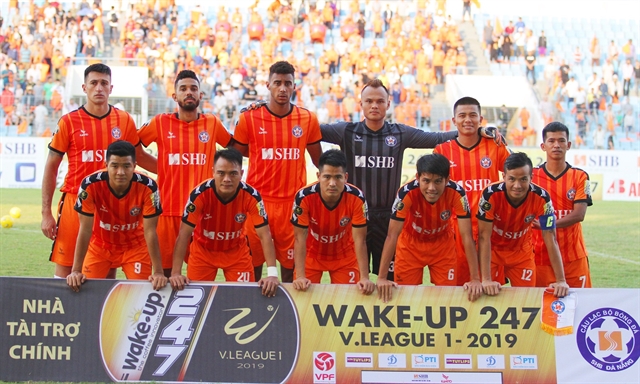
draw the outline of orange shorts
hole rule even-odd
[[[400,285],[419,285],[423,283],[424,267],[429,266],[430,280],[434,285],[441,286],[456,286],[457,253],[453,236],[440,236],[433,241],[422,241],[410,236],[401,236],[397,241],[395,261],[395,281]]]
[[[307,256],[305,263],[305,269],[306,277],[313,283],[317,284],[321,282],[322,276],[325,271],[329,272],[331,284],[356,284],[360,279],[359,269],[357,259],[354,253],[350,253],[339,259],[335,260],[320,260]],[[294,280],[296,277],[294,271]]]
[[[179,232],[182,221],[182,216],[166,216],[162,215],[159,216],[156,230],[158,237],[163,269],[172,269],[173,265],[173,253],[175,245]],[[184,260],[187,264],[189,255],[189,247],[187,250]]]
[[[187,267],[187,277],[193,281],[215,281],[218,269],[222,269],[225,276],[225,281],[251,282],[255,282],[253,267],[248,247],[244,244],[238,248],[216,252],[209,250],[204,247],[197,241],[193,241],[190,246],[190,261]]]
[[[110,269],[121,267],[127,278],[133,280],[147,280],[152,271],[151,261],[146,244],[139,245],[125,250],[105,249],[90,242],[88,250],[84,260],[82,271],[88,278],[106,278]]]
[[[588,259],[589,258],[585,257],[563,264],[564,268],[565,278],[570,288],[592,288]],[[550,265],[537,265],[536,278],[536,286],[541,287],[547,287],[556,281],[555,275],[553,269]]]
[[[534,257],[532,251],[520,250],[515,251],[507,250],[492,250],[491,272],[494,280],[504,284],[504,277],[508,278],[512,287],[536,287],[536,267]]]
[[[57,234],[54,240],[49,260],[59,265],[69,267],[73,266],[74,253],[79,230],[79,222],[78,213],[73,209],[77,199],[77,194],[63,193],[58,204]]]
[[[269,225],[275,248],[276,256],[282,267],[293,270],[294,266],[293,252],[294,242],[293,226],[290,221],[292,214],[292,206],[293,202],[277,203],[264,201],[266,211],[268,215]],[[262,245],[253,225],[247,219],[244,229],[248,240],[254,267],[262,266],[265,261]]]

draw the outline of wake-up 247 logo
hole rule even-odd
[[[613,372],[625,370],[635,364],[640,356],[640,327],[636,319],[624,311],[616,308],[601,308],[591,312],[581,320],[576,335],[578,347],[584,359],[591,365],[599,370]]]
[[[116,285],[109,294],[103,308],[100,338],[102,354],[106,370],[114,381],[161,381],[256,382],[283,382],[290,376],[297,358],[299,346],[299,321],[292,302],[285,290],[280,288],[275,298],[265,298],[257,286],[239,285],[189,285],[181,291],[173,291],[168,287],[156,292],[152,290],[150,284],[133,283],[129,282]]]

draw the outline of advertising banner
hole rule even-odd
[[[627,201],[640,201],[640,155],[637,151],[607,150],[594,150],[570,149],[566,156],[566,161],[573,166],[585,170],[589,175],[593,201],[604,200]],[[405,183],[415,177],[416,171],[416,163],[419,157],[432,152],[432,150],[408,149],[404,154],[402,169],[402,182]],[[534,166],[539,166],[546,161],[546,155],[540,148],[511,148],[512,150],[526,153],[531,159]]]
[[[637,382],[640,377],[640,325],[640,289],[576,289],[578,300],[572,334],[555,337],[541,330],[540,321],[542,289],[506,288],[496,297],[483,297],[471,304],[462,288],[413,286],[398,288],[392,301],[384,304],[374,295],[364,297],[354,285],[313,285],[308,292],[295,291],[289,283],[280,287],[274,298],[264,298],[255,284],[191,284],[182,291],[173,291],[168,287],[154,292],[148,282],[93,280],[86,282],[79,293],[72,292],[63,281],[52,279],[0,278],[0,318],[1,322],[0,381],[198,382],[307,383],[570,383]],[[552,310],[557,311],[564,307],[554,302]]]
[[[50,139],[33,137],[2,137],[0,140],[0,188],[40,188],[42,184],[42,179],[48,151],[47,145]]]

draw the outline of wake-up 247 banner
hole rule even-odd
[[[343,383],[363,382],[376,383],[568,383],[640,383],[640,325],[640,289],[578,289],[573,334],[555,337],[541,330],[540,321],[542,290],[506,288],[496,297],[483,297],[471,304],[461,288],[429,287],[400,287],[390,303],[383,303],[374,296],[362,296],[354,285],[313,285],[308,292],[294,291],[291,285],[282,285],[274,298],[263,297],[255,284],[192,284],[182,291],[173,291],[168,287],[154,292],[148,282],[92,280],[84,284],[80,293],[73,293],[62,280],[0,277],[0,381],[234,382]]]

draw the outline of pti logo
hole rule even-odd
[[[538,369],[537,360],[537,355],[510,355],[510,365],[511,369],[534,370]]]
[[[412,368],[439,368],[439,355],[435,354],[412,354]]]
[[[586,315],[580,323],[578,332],[576,334],[578,348],[585,360],[597,369],[610,372],[622,371],[632,366],[640,357],[640,338],[637,334],[640,329],[638,322],[625,311],[615,308],[602,308],[593,311]]]
[[[336,363],[335,352],[314,352],[313,362],[314,364],[314,383],[336,383]]]

